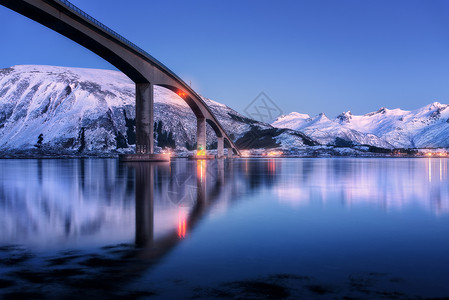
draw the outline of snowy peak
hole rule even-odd
[[[353,115],[352,115],[351,111],[346,111],[348,112],[344,112],[339,115],[338,115],[336,119],[338,120],[340,124],[345,123],[349,123],[352,118]]]
[[[364,116],[369,117],[374,116],[380,114],[386,114],[388,110],[387,108],[383,107],[380,108],[380,109],[374,112],[371,112],[364,115]]]
[[[335,121],[330,121],[321,114],[311,119],[314,120],[308,124],[300,123],[304,126],[296,127],[297,122],[294,118],[290,118],[290,123],[286,122],[282,123],[273,123],[273,126],[283,126],[302,131],[320,142],[324,142],[329,141],[329,136],[337,136],[361,143],[378,146],[382,144],[391,147],[401,148],[426,147],[449,147],[449,113],[448,104],[442,104],[438,102],[434,102],[421,108],[411,111],[407,111],[399,109],[388,109],[383,107],[376,111],[362,115],[353,115],[350,111],[344,112],[336,117]],[[347,134],[344,138],[340,136],[346,130],[350,130],[351,135]]]
[[[380,114],[386,114],[388,110],[387,108],[383,107],[382,107],[375,113]]]
[[[306,123],[312,121],[312,120],[308,114],[302,114],[297,112],[293,112],[287,115],[283,115],[279,117],[274,121],[272,125],[275,127],[282,128],[286,128],[296,130],[302,126]]]
[[[444,110],[448,105],[439,103],[440,102],[434,102],[432,103],[425,107],[429,108],[427,109],[429,110],[440,109]]]
[[[323,124],[321,123],[327,123],[332,121],[324,114],[326,113],[320,113],[320,114],[312,118],[312,123],[315,124],[319,123]]]
[[[44,79],[46,80],[51,79],[75,81],[88,81],[95,82],[102,86],[109,86],[113,84],[127,85],[132,84],[131,80],[120,72],[109,70],[88,69],[82,68],[71,68],[54,66],[38,65],[19,65],[4,69],[5,74],[20,74],[21,78],[31,78],[37,81]]]
[[[449,105],[445,104],[440,104],[439,102],[435,102],[433,103],[428,105],[424,107],[413,112],[418,116],[418,115],[423,117],[427,116],[428,118],[435,119],[439,118],[441,116],[442,112],[446,110]]]
[[[289,116],[299,118],[305,119],[309,119],[310,117],[310,115],[306,114],[302,114],[297,112],[293,112],[290,114],[286,116]]]
[[[282,115],[277,118],[274,122],[287,122],[291,120],[295,120],[299,119],[302,120],[306,120],[310,119],[310,116],[307,114],[302,114],[297,112],[293,112],[287,115]]]
[[[288,128],[302,132],[313,139],[324,145],[358,145],[360,144],[376,146],[376,147],[391,148],[392,146],[388,143],[374,135],[366,134],[341,125],[340,120],[349,120],[354,116],[349,111],[342,114],[334,120],[329,119],[323,112],[311,118],[305,118],[306,115],[298,113],[294,113],[281,117],[272,124],[274,127],[283,128]]]

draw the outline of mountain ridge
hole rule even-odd
[[[21,65],[0,70],[0,151],[28,151],[32,150],[82,152],[135,152],[135,84],[122,73],[118,71],[49,66]],[[162,87],[155,86],[154,93],[155,143],[158,151],[167,146],[175,147],[179,151],[188,151],[195,149],[196,127],[196,117],[184,100],[171,91]],[[303,146],[310,143],[309,138],[295,132],[277,129],[268,124],[253,120],[222,104],[203,97],[205,101],[233,141],[241,145],[246,144],[251,132],[261,133],[271,131],[272,135],[269,139],[256,136],[250,140],[250,145],[256,148],[263,144],[269,147],[280,147],[287,148],[292,140],[296,146]],[[216,137],[211,127],[207,125],[207,145],[213,148],[216,143]],[[288,143],[283,139],[277,139],[281,135],[287,136]]]
[[[135,87],[133,82],[119,71],[46,66],[22,65],[0,70],[0,152],[31,151],[62,153],[131,153],[135,151]],[[449,105],[435,102],[411,111],[384,108],[362,115],[355,115],[347,111],[332,119],[321,113],[316,116],[294,112],[280,117],[271,124],[260,122],[243,115],[224,104],[202,97],[239,149],[281,149],[287,152],[315,153],[319,148],[325,152],[334,147],[369,146],[363,149],[426,148],[449,147]],[[157,152],[166,147],[174,148],[178,153],[195,150],[196,119],[189,106],[178,95],[167,89],[155,85],[154,96],[155,124],[155,143]],[[207,141],[208,149],[216,148],[216,137],[212,129],[207,124]]]
[[[308,119],[300,118],[303,114],[295,112],[281,116],[272,123],[273,127],[284,128],[301,131],[308,135],[322,144],[332,144],[332,140],[324,138],[327,136],[343,138],[348,141],[355,142],[361,144],[369,144],[385,148],[426,148],[449,147],[449,105],[437,102],[433,102],[420,108],[409,111],[403,110],[399,108],[394,109],[390,109],[383,107],[376,111],[367,113],[363,115],[355,115],[348,111],[342,113],[334,119],[328,119],[324,122],[316,122],[323,119],[322,113],[316,116]],[[352,132],[352,136],[348,134]]]

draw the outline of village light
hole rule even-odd
[[[197,156],[205,156],[206,154],[206,152],[203,146],[199,146],[197,150]]]
[[[271,151],[267,153],[267,156],[275,157],[282,156],[283,154],[283,152],[281,151]]]
[[[241,152],[241,156],[246,157],[250,156],[250,151],[246,150],[242,150]]]

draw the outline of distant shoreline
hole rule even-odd
[[[294,155],[272,156],[248,155],[250,156],[235,156],[230,158],[226,157],[220,159],[282,159],[305,158],[314,158],[318,159],[329,158],[388,158],[394,159],[405,158],[448,158],[448,156],[437,156],[415,155],[396,155],[374,154],[356,155],[353,154],[349,155]],[[17,159],[57,159],[55,160],[64,159],[119,159],[119,154],[74,154],[54,155],[50,154],[46,155],[30,154],[20,153],[22,154],[0,154],[0,160]],[[181,156],[172,156],[170,160],[183,159],[188,159],[188,156],[183,155]]]

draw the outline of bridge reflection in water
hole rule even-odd
[[[349,206],[369,204],[388,209],[397,209],[416,204],[436,214],[449,214],[449,191],[446,184],[448,159],[431,158],[419,160],[355,160],[345,159],[315,160],[311,159],[287,160],[278,159],[254,160],[250,159],[202,161],[174,160],[170,163],[144,164],[119,164],[114,160],[0,160],[0,217],[2,228],[0,235],[0,245],[17,244],[45,251],[73,248],[93,248],[115,243],[134,242],[140,247],[162,240],[162,236],[167,235],[166,240],[186,238],[201,218],[211,209],[224,211],[233,203],[265,189],[279,202],[296,207],[338,199],[342,205]]]
[[[117,295],[116,282],[133,290],[143,289],[157,277],[159,283],[179,271],[187,277],[200,274],[212,274],[214,269],[226,268],[231,271],[213,275],[221,280],[233,280],[234,270],[257,278],[258,266],[267,266],[278,272],[287,272],[296,261],[298,268],[307,265],[321,264],[321,259],[340,258],[331,262],[336,269],[347,267],[340,254],[331,249],[336,236],[327,234],[337,228],[345,241],[364,239],[364,256],[347,256],[352,260],[358,258],[364,261],[380,257],[372,263],[377,266],[388,260],[395,231],[385,230],[376,231],[374,237],[389,242],[382,245],[385,256],[371,256],[370,236],[357,233],[373,230],[387,217],[401,232],[402,241],[409,236],[408,249],[419,249],[431,257],[447,248],[418,248],[416,230],[426,230],[421,220],[438,220],[429,226],[429,235],[443,233],[449,212],[448,159],[438,158],[420,159],[268,159],[202,160],[175,159],[169,163],[119,163],[115,160],[98,159],[76,160],[0,160],[0,262],[7,263],[17,258],[21,248],[12,245],[19,245],[34,255],[23,255],[23,262],[0,269],[0,280],[14,276],[15,282],[27,282],[27,290],[53,292],[56,285],[63,294],[80,286],[88,288],[85,293],[97,292],[104,297]],[[349,242],[340,248],[350,254],[354,244]],[[314,261],[317,250],[330,249]],[[31,275],[41,283],[28,283]],[[347,226],[347,217],[352,220],[356,226]],[[248,254],[258,259],[247,260]],[[402,244],[392,251],[401,251]],[[368,222],[358,222],[363,216]],[[196,266],[194,261],[201,261],[201,266]],[[414,231],[408,229],[415,223]]]
[[[225,160],[219,160],[207,162],[203,159],[192,163],[196,163],[196,171],[190,170],[194,165],[190,164],[187,169],[181,168],[175,163],[171,165],[164,163],[157,164],[151,163],[127,163],[129,167],[135,170],[135,176],[136,188],[135,192],[136,210],[136,234],[135,241],[137,248],[143,248],[138,257],[155,259],[174,246],[188,234],[207,211],[219,198],[225,186],[224,173]],[[177,216],[176,226],[155,233],[155,187],[159,205],[164,205],[172,208]],[[208,172],[207,163],[214,164]],[[197,174],[191,177],[187,174]],[[167,179],[164,185],[163,178]],[[175,220],[172,215],[171,221]]]
[[[243,169],[238,161],[222,160],[207,161],[203,160],[193,161],[182,159],[174,160],[170,163],[119,163],[115,160],[107,159],[80,159],[78,160],[0,160],[0,220],[2,227],[0,234],[0,245],[16,244],[42,251],[55,251],[71,248],[90,249],[110,244],[127,242],[135,239],[136,245],[140,247],[153,244],[164,239],[168,241],[174,237],[185,238],[204,214],[211,209],[224,209],[248,190],[256,189],[262,184],[261,180],[265,180],[260,162],[246,163]],[[252,171],[248,169],[248,164],[253,165]]]

